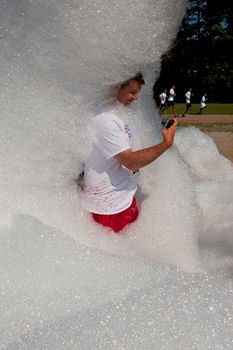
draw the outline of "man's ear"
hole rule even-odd
[[[114,87],[114,95],[117,99],[119,94],[119,93],[121,89],[121,84],[116,84]]]
[[[116,84],[114,87],[114,91],[116,95],[117,94],[121,88],[121,85],[120,84]]]

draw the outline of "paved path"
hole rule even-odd
[[[186,125],[184,124],[190,125],[195,124],[200,126],[200,124],[219,124],[220,129],[221,128],[220,124],[233,124],[233,115],[188,115],[185,117],[179,117],[177,118],[178,122],[178,125]],[[213,138],[219,150],[219,152],[229,159],[233,162],[233,132],[215,131],[208,131],[207,134]]]
[[[227,123],[233,123],[233,115],[194,115],[188,114],[190,115],[186,115],[186,117],[177,117],[179,123],[179,121],[183,124],[192,124],[199,123],[197,124],[204,123]]]

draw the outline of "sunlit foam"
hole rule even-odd
[[[140,171],[138,197],[140,208],[140,218],[119,236],[94,224],[86,211],[82,192],[77,189],[76,179],[90,147],[89,126],[91,118],[100,105],[107,102],[115,83],[123,81],[141,69],[147,82],[141,94],[141,99],[130,108],[124,117],[128,119],[137,136],[138,147],[145,147],[161,141],[159,117],[151,97],[151,87],[160,70],[160,57],[171,44],[185,11],[186,1],[164,0],[74,1],[2,0],[0,6],[1,32],[1,135],[0,139],[1,167],[0,191],[1,195],[0,275],[1,287],[1,346],[8,349],[126,348],[165,349],[173,348],[188,349],[191,344],[199,349],[222,347],[229,348],[232,338],[231,328],[232,306],[232,246],[233,208],[232,163],[219,154],[213,140],[194,128],[178,129],[174,147],[152,164]]]

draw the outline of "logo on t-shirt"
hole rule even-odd
[[[131,130],[128,125],[129,124],[124,124],[124,128],[125,132],[128,136],[129,140],[131,140],[133,136],[133,134]]]

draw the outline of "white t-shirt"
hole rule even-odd
[[[85,163],[85,174],[84,181],[87,200],[87,208],[89,212],[100,214],[116,214],[128,208],[131,204],[137,188],[135,177],[132,172],[118,163],[114,156],[126,150],[131,148],[132,133],[127,124],[124,124],[111,110],[100,114],[93,119],[93,124],[94,140],[90,154]]]
[[[174,101],[174,96],[175,92],[173,88],[172,87],[169,91],[168,101]]]
[[[203,108],[206,107],[206,102],[205,104],[206,99],[207,98],[203,95],[201,99],[200,105],[202,109]]]
[[[166,102],[166,97],[167,97],[166,93],[162,93],[158,96],[160,97],[161,104],[165,104]]]
[[[190,104],[191,102],[191,92],[189,91],[187,92],[186,92],[185,96],[186,100],[186,104]]]

